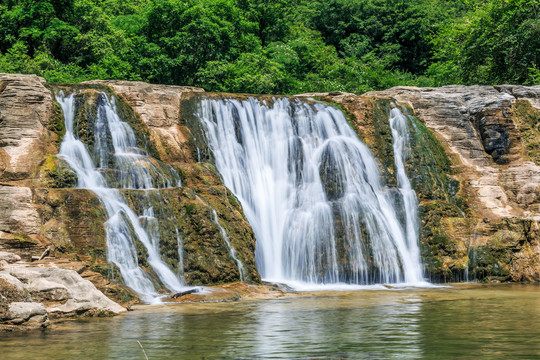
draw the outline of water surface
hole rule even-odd
[[[429,289],[371,290],[343,292],[317,292],[307,296],[231,303],[179,304],[148,306],[114,318],[69,322],[56,325],[51,329],[20,334],[3,334],[0,339],[1,359],[145,359],[137,341],[141,342],[149,359],[327,359],[500,359],[540,359],[540,285],[460,285],[456,287]]]

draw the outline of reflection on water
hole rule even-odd
[[[263,358],[286,359],[296,358],[371,359],[387,358],[406,359],[505,358],[536,359],[540,357],[540,286],[531,285],[471,286],[457,288],[386,291],[327,292],[305,297],[234,303],[202,304],[187,304],[147,307],[115,318],[73,322],[57,325],[55,329],[21,334],[3,334],[0,339],[1,359],[145,359],[137,340],[143,344],[149,359],[242,359]]]

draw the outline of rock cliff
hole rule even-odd
[[[123,285],[117,268],[106,261],[105,212],[98,198],[90,191],[74,188],[77,181],[70,169],[56,156],[64,132],[62,112],[52,96],[55,91],[77,91],[79,124],[84,124],[95,111],[96,93],[105,92],[116,97],[122,114],[136,131],[155,163],[164,163],[175,168],[182,177],[183,187],[165,189],[149,197],[156,212],[164,215],[160,252],[170,267],[183,274],[188,284],[212,284],[238,281],[240,275],[221,235],[222,226],[247,270],[247,282],[260,282],[254,259],[255,238],[236,198],[224,187],[208,153],[204,153],[202,133],[189,119],[194,110],[187,99],[203,89],[120,81],[94,81],[84,84],[46,84],[43,79],[32,75],[0,74],[0,250],[15,253],[27,262],[49,248],[48,262],[63,264],[94,284],[98,289],[117,302],[128,305],[135,295]],[[421,88],[399,87],[365,94],[327,93],[299,95],[337,104],[348,116],[351,124],[377,157],[383,175],[389,185],[395,184],[394,168],[388,114],[392,107],[399,106],[410,115],[413,134],[407,170],[420,201],[422,222],[421,248],[427,274],[435,281],[471,279],[540,281],[540,87],[503,86],[493,87],[450,86],[439,88]],[[16,304],[29,302],[18,289],[14,294],[15,303],[10,320],[23,318],[41,323],[51,307]],[[170,221],[182,231],[184,264],[180,267],[176,250],[178,235],[170,233]],[[123,196],[135,207],[141,200],[136,190],[122,190]],[[81,138],[89,136],[90,128],[82,126],[77,129]],[[25,269],[38,277],[51,270]],[[139,262],[145,267],[145,252],[139,248]],[[213,216],[214,209],[218,217],[217,224]]]
[[[239,281],[239,271],[221,235],[221,226],[226,230],[230,240],[246,269],[245,280],[254,283],[261,282],[254,261],[255,238],[237,200],[222,184],[219,176],[211,165],[194,163],[193,156],[196,152],[188,129],[180,121],[180,100],[184,93],[202,91],[201,89],[152,85],[141,83],[117,82],[96,82],[74,85],[62,84],[54,85],[46,84],[43,79],[32,75],[0,74],[0,250],[14,253],[27,263],[49,250],[44,261],[53,266],[76,270],[78,278],[74,282],[89,280],[104,294],[121,304],[131,304],[137,296],[124,285],[117,268],[106,260],[105,222],[108,218],[99,198],[91,191],[75,188],[78,178],[57,155],[64,132],[63,115],[59,106],[54,100],[54,92],[76,92],[78,136],[88,139],[93,128],[87,124],[96,113],[97,93],[104,92],[117,97],[119,110],[135,130],[138,138],[152,156],[155,164],[168,163],[180,173],[185,187],[165,189],[155,196],[151,195],[153,209],[167,218],[161,229],[160,252],[169,266],[182,274],[188,284],[215,284]],[[137,244],[139,261],[149,272],[158,290],[162,284],[148,266],[144,249]],[[135,190],[122,190],[124,196],[133,206],[142,200]],[[184,244],[183,267],[179,267],[177,245],[180,236]],[[172,233],[168,226],[171,219],[177,219],[181,234]],[[43,313],[43,306],[38,306],[21,324]],[[32,266],[32,276],[40,278],[43,271]],[[65,305],[52,312],[66,316]],[[41,301],[32,295],[18,302]],[[8,310],[4,323],[14,323]],[[50,306],[46,306],[47,316],[51,315]],[[75,309],[74,313],[80,314],[86,312]],[[215,209],[219,224],[214,220]],[[45,318],[40,322],[35,323],[46,324]],[[17,302],[18,296],[11,300]]]

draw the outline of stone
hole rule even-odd
[[[47,312],[46,308],[42,303],[32,302],[14,302],[9,305],[8,310],[9,322],[15,324],[19,325],[25,322],[30,321],[36,322],[38,326],[46,327],[48,325]]]
[[[31,178],[37,171],[44,155],[51,149],[52,144],[50,140],[51,136],[47,129],[48,123],[52,113],[52,97],[50,92],[45,86],[45,80],[35,75],[7,74],[0,74],[0,81],[2,85],[0,93],[0,150],[0,181],[7,180],[19,180]]]
[[[21,257],[15,254],[7,252],[1,251],[0,252],[0,262],[5,262],[5,264],[11,264],[21,261]]]
[[[75,316],[109,316],[126,311],[126,309],[108,298],[89,281],[81,277],[76,271],[49,266],[30,266],[26,263],[19,262],[11,265],[0,271],[0,284],[4,290],[11,289],[4,301],[8,306],[7,315],[3,316],[4,320],[0,324],[22,324],[30,321],[40,326],[46,326],[49,318],[61,318]],[[19,301],[24,299],[32,301]]]
[[[0,231],[22,234],[39,234],[41,220],[32,199],[32,190],[27,187],[5,186],[0,185]]]

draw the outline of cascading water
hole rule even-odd
[[[155,190],[155,179],[160,179],[159,185],[163,187],[180,185],[180,177],[171,167],[163,170],[154,165],[145,151],[137,147],[135,135],[130,126],[118,117],[113,99],[109,99],[103,92],[98,95],[98,110],[94,133],[94,150],[96,161],[93,160],[85,145],[78,138],[74,130],[75,94],[65,97],[61,91],[55,98],[61,106],[64,114],[66,130],[61,146],[59,154],[77,174],[79,188],[89,189],[98,195],[109,217],[105,224],[107,241],[107,259],[117,265],[126,284],[148,301],[155,299],[158,295],[148,274],[139,266],[134,238],[143,244],[148,253],[147,261],[164,286],[176,293],[185,287],[180,279],[161,259],[159,253],[159,233],[156,227],[156,220],[151,207],[144,208],[140,217],[130,208],[118,190],[110,187],[103,173],[109,175],[110,181],[115,183],[117,188]],[[99,163],[99,168],[95,167],[94,163]]]
[[[236,252],[230,241],[226,232],[219,222],[218,216],[216,211],[212,209],[214,221],[217,225],[220,230],[221,235],[227,245],[229,249],[230,255],[237,264],[238,269],[241,282],[245,280],[244,271],[244,267],[242,263],[238,258],[236,255]]]
[[[418,245],[419,233],[420,225],[418,219],[418,202],[416,193],[413,189],[407,176],[404,163],[407,158],[410,149],[409,128],[409,119],[395,106],[390,112],[389,124],[392,131],[394,158],[398,188],[403,204],[402,208],[405,221],[405,233],[409,249],[411,249],[411,253],[412,261],[417,264],[421,263]],[[415,270],[420,278],[422,273],[420,265]]]
[[[202,99],[198,116],[201,120],[218,169],[226,184],[240,200],[257,239],[256,260],[261,276],[268,281],[287,282],[367,284],[400,282],[419,283],[423,281],[417,240],[416,199],[404,171],[403,162],[404,133],[399,121],[395,121],[394,145],[398,172],[399,191],[403,198],[402,202],[394,202],[388,190],[382,187],[377,165],[371,153],[348,125],[342,113],[335,108],[318,103],[310,104],[285,99],[275,99],[272,106],[267,106],[252,98],[246,101]],[[405,223],[401,224],[399,214],[406,214]]]

